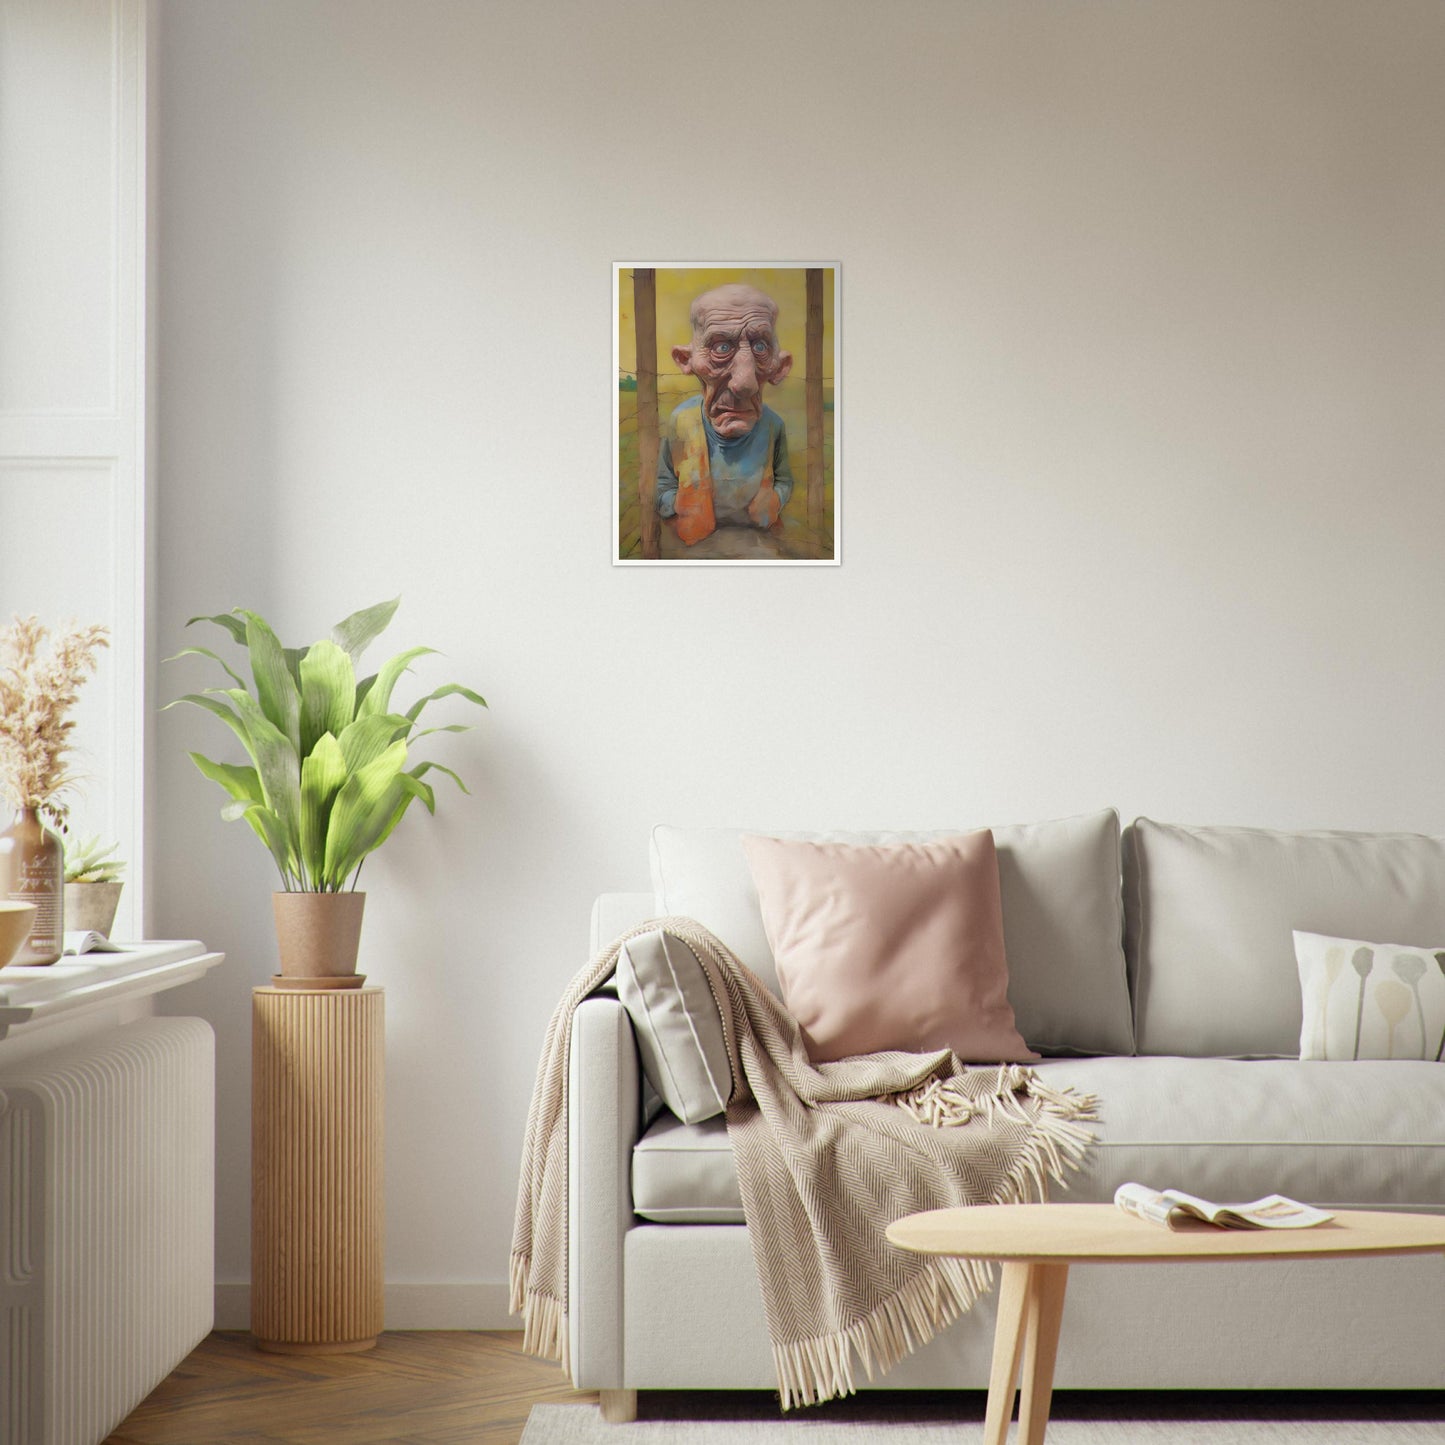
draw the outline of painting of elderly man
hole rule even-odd
[[[837,563],[838,525],[836,266],[657,267],[625,262],[615,267],[617,389],[615,397],[614,523],[618,563]]]

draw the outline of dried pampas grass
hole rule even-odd
[[[62,828],[69,810],[60,795],[77,780],[69,765],[73,722],[69,717],[85,680],[96,669],[98,649],[108,646],[108,629],[101,625],[73,626],[52,636],[36,617],[18,618],[0,631],[0,789],[17,808],[37,808]]]

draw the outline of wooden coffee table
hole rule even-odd
[[[1018,1445],[1042,1445],[1048,1419],[1063,1304],[1070,1264],[1117,1262],[1192,1262],[1445,1253],[1445,1216],[1339,1210],[1330,1224],[1295,1230],[1223,1230],[1206,1224],[1176,1232],[1132,1218],[1112,1204],[1040,1204],[981,1206],[925,1212],[900,1219],[887,1228],[887,1239],[896,1246],[917,1253],[1003,1262],[984,1434],[985,1445],[1005,1445],[1022,1351],[1023,1371]]]

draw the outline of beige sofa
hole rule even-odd
[[[1176,827],[1139,819],[1121,837],[1115,813],[996,830],[1013,1006],[1048,1080],[1099,1095],[1098,1145],[1056,1200],[1105,1201],[1128,1179],[1233,1200],[1278,1191],[1328,1206],[1445,1211],[1445,1065],[1414,1061],[1302,1062],[1298,1057],[1301,1009],[1291,929],[1388,942],[1445,940],[1445,840],[1424,837]],[[570,1344],[574,1384],[604,1390],[774,1388],[771,1360],[726,1131],[720,1118],[687,1127],[663,1111],[642,1077],[630,1018],[607,988],[578,1009],[570,1062]],[[1445,1258],[1174,1267],[1106,1266],[1076,1269],[1070,1285],[1055,1383],[1061,1388],[1439,1388],[1445,1385]],[[676,912],[699,918],[767,979],[772,962],[736,831],[658,828],[653,835],[654,893],[604,895],[593,908],[593,948],[650,916]],[[874,1385],[892,1388],[986,1387],[993,1328],[992,1297]],[[918,834],[811,834],[876,841]]]

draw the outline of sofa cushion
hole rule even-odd
[[[1373,943],[1295,931],[1294,938],[1304,1013],[1299,1052],[1302,1059],[1407,1059],[1445,1062],[1445,948]]]
[[[1047,1053],[1132,1053],[1133,1037],[1123,951],[1118,817],[1111,809],[1094,814],[1041,823],[993,828],[998,861],[1010,998],[1019,1032],[1031,1048]],[[780,993],[757,892],[742,849],[740,829],[654,828],[651,855],[656,912],[692,917],[711,930],[776,992]],[[955,829],[928,832],[772,833],[775,837],[821,842],[872,844],[931,841],[961,832]]]
[[[1109,1202],[1119,1184],[1131,1181],[1178,1188],[1221,1202],[1240,1202],[1277,1192],[1326,1207],[1445,1210],[1445,1068],[1412,1061],[1304,1062],[1293,1060],[1250,1061],[1156,1057],[1049,1060],[1036,1066],[1047,1083],[1099,1095],[1098,1142],[1055,1199],[1065,1202]],[[664,1115],[655,1122],[633,1152],[633,1183],[635,1212],[660,1222],[742,1223],[741,1200],[722,1117],[690,1128]]]
[[[935,841],[878,846],[812,842],[746,835],[742,844],[759,893],[764,920],[786,1007],[799,1024],[809,1057],[816,1063],[893,1050],[924,1053],[947,1047],[965,1062],[1021,1062],[1035,1059],[1018,1033],[1009,1000],[996,850],[991,834],[985,830]]]
[[[1302,1023],[1301,993],[1292,940],[1293,930],[1364,939],[1445,939],[1445,839],[1417,835],[1271,831],[1258,829],[1167,825],[1139,818],[1126,838],[1125,885],[1130,970],[1134,990],[1139,1053],[1162,1055],[1262,1057],[1297,1057]]]
[[[635,1147],[632,1158],[633,1210],[643,1217],[658,1223],[744,1223],[737,1171],[723,1116],[713,1117],[699,1124],[687,1125],[665,1112],[647,1129]]]

